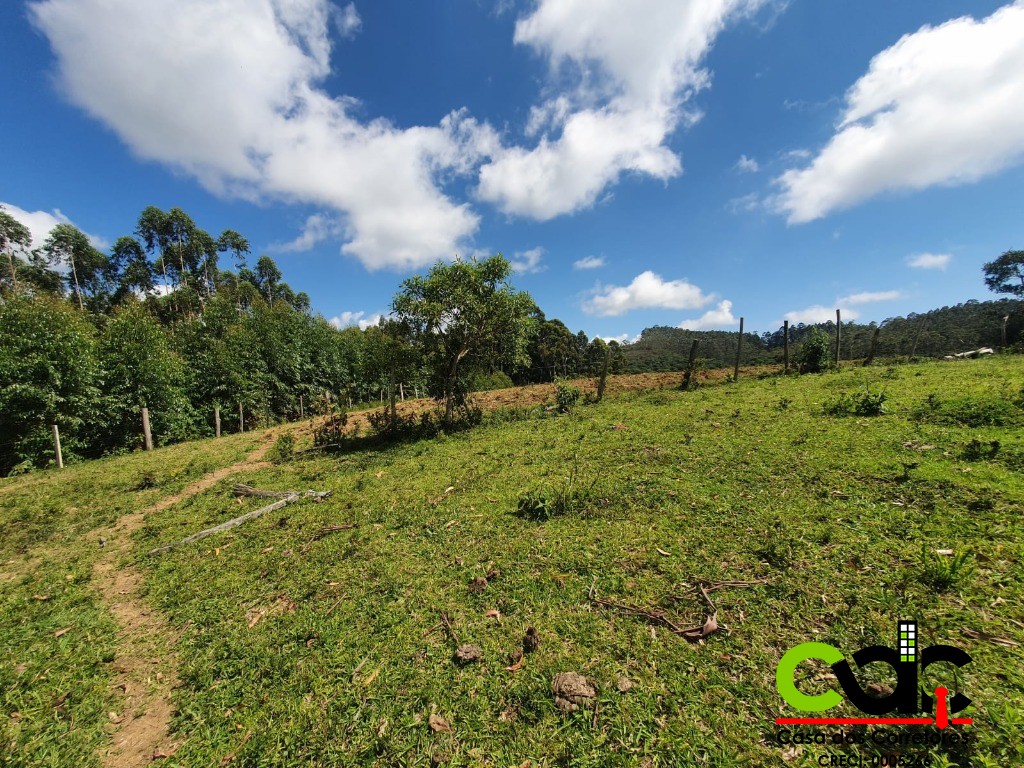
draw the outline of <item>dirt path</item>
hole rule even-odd
[[[169,727],[173,713],[172,692],[178,683],[176,658],[173,649],[176,638],[162,617],[148,605],[141,595],[143,575],[133,563],[121,564],[130,553],[132,535],[143,523],[147,516],[164,510],[211,487],[221,480],[235,473],[268,467],[270,462],[262,461],[272,444],[269,432],[264,442],[242,461],[206,474],[177,493],[166,497],[144,510],[124,516],[111,528],[99,532],[107,541],[104,553],[93,569],[96,588],[119,625],[117,655],[114,662],[115,678],[114,689],[121,692],[120,710],[111,713],[111,743],[100,756],[104,768],[135,768],[149,765],[153,760],[173,754],[178,745],[171,738]]]

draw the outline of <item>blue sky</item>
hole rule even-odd
[[[309,293],[315,310],[342,323],[365,321],[385,310],[401,280],[440,259],[502,252],[517,265],[516,285],[531,292],[545,313],[591,335],[631,339],[651,324],[728,329],[774,330],[786,316],[797,323],[843,314],[868,321],[986,297],[980,266],[1006,250],[1024,248],[1024,2],[748,0],[538,0],[332,3],[318,0],[40,0],[0,4],[0,58],[6,91],[0,202],[41,237],[57,220],[70,220],[102,244],[130,232],[144,206],[181,207],[212,234],[233,227],[277,260],[293,288]]]

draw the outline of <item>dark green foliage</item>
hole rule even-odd
[[[60,429],[65,462],[88,453],[87,429],[99,416],[99,372],[95,352],[94,331],[81,314],[62,302],[49,298],[26,299],[20,298],[0,304],[0,453],[0,472],[27,460],[40,467],[55,459],[51,424],[57,424]]]
[[[395,318],[421,352],[431,375],[431,388],[445,407],[444,422],[454,422],[456,409],[465,408],[467,390],[465,371],[474,366],[506,364],[514,366],[528,363],[527,347],[535,329],[535,321],[532,315],[535,305],[528,294],[514,290],[508,281],[512,273],[511,263],[498,254],[486,260],[435,264],[426,277],[416,276],[405,281],[392,303]]]
[[[824,410],[826,414],[834,416],[859,416],[863,417],[878,416],[887,412],[886,403],[888,397],[884,390],[876,393],[866,388],[861,391],[842,394],[825,405]]]
[[[701,356],[709,368],[732,367],[735,361],[737,340],[736,332],[716,331],[692,331],[671,327],[657,326],[645,329],[637,341],[620,347],[623,357],[623,370],[633,373],[653,371],[684,371],[687,367],[691,345],[694,339],[699,339]],[[743,339],[741,365],[747,365],[774,362],[774,355],[770,353],[763,339],[755,333],[745,333]]]
[[[984,441],[974,438],[964,445],[961,453],[961,457],[968,461],[979,461],[993,459],[997,456],[1002,446],[999,440]]]
[[[563,413],[570,413],[580,401],[582,394],[579,388],[575,387],[563,382],[559,382],[556,386],[556,392],[555,399],[558,410]]]
[[[154,443],[163,444],[191,438],[199,434],[196,414],[185,393],[185,361],[171,349],[167,338],[159,324],[142,305],[135,303],[120,309],[109,322],[100,342],[98,354],[103,384],[103,448],[116,451],[138,447],[142,438],[141,425],[141,407],[148,407]]]
[[[953,555],[940,555],[929,550],[926,544],[921,549],[921,564],[919,578],[923,584],[939,592],[945,592],[956,586],[965,586],[962,582],[968,581],[973,572],[973,565],[971,557],[966,551]]]
[[[281,463],[289,460],[294,456],[295,438],[289,431],[278,436],[275,441],[268,454],[268,458],[275,463]]]
[[[499,370],[487,373],[481,372],[473,372],[468,378],[468,388],[472,392],[486,391],[513,387],[514,383],[510,377],[502,371]]]
[[[1010,399],[994,395],[967,396],[942,400],[933,394],[913,409],[913,415],[918,421],[943,425],[959,425],[969,427],[1002,426],[1012,426],[1024,422],[1024,411],[1019,404]]]
[[[999,257],[983,266],[986,286],[996,293],[1005,293],[1024,298],[1024,250],[1006,251]]]
[[[841,357],[843,361],[867,358],[876,326],[881,328],[875,360],[897,358],[904,362],[912,352],[919,357],[938,357],[985,346],[994,347],[1002,345],[1003,317],[1009,317],[1006,327],[1008,344],[1014,343],[1024,332],[1024,302],[1010,298],[994,301],[969,301],[953,306],[946,306],[924,313],[886,319],[879,324],[843,323]],[[655,327],[643,330],[639,341],[623,346],[627,371],[685,371],[691,340],[699,338],[701,353],[709,368],[731,368],[735,362],[736,334],[722,331],[689,331],[677,328]],[[744,333],[741,365],[782,364],[785,334],[781,327],[771,333]],[[797,324],[789,329],[791,351],[796,350],[807,337],[818,330],[834,339],[835,323],[830,321],[816,325]],[[829,361],[834,359],[834,347],[830,347]]]
[[[832,342],[828,335],[817,328],[813,328],[798,348],[794,359],[801,373],[821,373],[829,368],[832,355]]]

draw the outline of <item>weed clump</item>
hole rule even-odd
[[[889,396],[883,391],[874,393],[866,388],[863,392],[849,393],[844,393],[824,406],[825,413],[834,416],[851,416],[868,417],[882,415],[887,412],[886,402]]]
[[[572,412],[579,402],[582,396],[581,389],[559,381],[556,388],[556,395],[555,397],[557,409],[563,413],[568,413]]]
[[[1024,422],[1024,408],[1013,401],[999,396],[984,396],[964,397],[942,400],[933,393],[912,410],[912,415],[917,421],[946,426],[989,427],[1016,426]]]
[[[585,487],[581,485],[578,460],[574,458],[572,469],[567,477],[561,482],[556,484],[544,483],[537,488],[520,493],[517,503],[517,515],[526,519],[542,522],[552,518],[582,511],[591,500],[596,479]]]
[[[973,462],[994,459],[1001,449],[1001,444],[999,440],[983,441],[974,438],[967,443],[963,448],[961,452],[961,456],[964,460]]]
[[[964,552],[954,556],[940,556],[929,551],[927,545],[922,545],[920,580],[925,585],[938,592],[945,592],[969,578],[973,571],[973,567],[968,553]]]
[[[294,456],[295,438],[291,433],[285,433],[278,436],[268,454],[268,458],[275,463],[281,463],[289,460]]]

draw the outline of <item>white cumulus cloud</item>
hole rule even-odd
[[[636,309],[664,308],[669,309],[693,309],[702,307],[711,301],[712,297],[704,294],[700,288],[683,279],[666,281],[649,269],[639,275],[627,286],[603,286],[596,289],[593,296],[583,303],[584,312],[605,316],[617,316]]]
[[[853,307],[871,303],[894,301],[903,297],[902,291],[894,290],[887,291],[867,292],[854,293],[838,298],[832,307],[816,305],[807,308],[786,313],[783,317],[794,324],[817,324],[835,320],[835,312],[837,308],[841,311],[841,316],[844,321],[854,320],[861,316],[861,312]]]
[[[345,311],[340,314],[330,319],[329,322],[335,327],[339,329],[352,326],[358,326],[361,330],[365,330],[369,327],[378,325],[383,316],[381,312],[365,317],[365,311]]]
[[[546,266],[542,265],[541,262],[544,252],[544,248],[540,247],[536,247],[523,252],[516,252],[513,257],[509,260],[515,274],[527,274],[540,272],[545,270]]]
[[[357,11],[354,3],[350,3],[343,8],[337,9],[334,18],[336,27],[341,37],[348,39],[354,37],[362,27],[362,21]]]
[[[825,307],[821,305],[815,305],[801,310],[792,311],[785,314],[784,319],[789,320],[793,325],[804,324],[811,325],[835,320],[835,313],[836,307]],[[853,310],[846,309],[842,313],[845,320],[853,320],[859,317],[859,313]]]
[[[761,168],[755,159],[749,158],[744,154],[740,156],[740,157],[736,164],[736,169],[742,172],[756,173]]]
[[[605,266],[605,261],[603,257],[588,256],[582,259],[576,260],[573,264],[573,269],[578,270],[583,270],[596,269]]]
[[[69,218],[58,209],[49,212],[40,210],[36,211],[27,211],[10,203],[0,202],[0,207],[29,230],[32,240],[30,249],[41,248],[54,227],[60,223],[75,225]],[[91,244],[99,250],[107,250],[110,246],[109,241],[99,236],[87,233],[83,231]]]
[[[945,270],[952,258],[950,254],[942,254],[922,253],[913,255],[907,258],[906,262],[908,266],[912,268]]]
[[[728,300],[722,300],[716,307],[705,312],[701,317],[684,321],[677,327],[688,330],[698,330],[719,329],[736,326],[739,322],[738,318],[734,317],[731,311],[732,307],[732,302]]]
[[[782,190],[774,202],[790,223],[806,223],[885,192],[970,183],[1024,160],[1024,0],[1018,0],[980,21],[966,16],[907,35],[873,58],[866,73],[847,92],[845,109],[833,137],[806,167],[788,170],[775,180]]]
[[[529,14],[517,20],[514,40],[547,58],[555,85],[547,100],[531,109],[526,134],[541,136],[534,148],[506,147],[480,168],[477,195],[507,213],[545,220],[590,206],[626,172],[666,181],[682,173],[681,159],[665,143],[679,125],[699,120],[699,111],[688,104],[695,93],[708,86],[711,78],[701,63],[717,36],[729,22],[760,7],[766,0],[707,0],[698,3],[675,0],[540,0]],[[569,80],[571,88],[556,87]]]
[[[848,295],[839,299],[837,303],[840,308],[855,305],[896,300],[902,297],[902,293],[897,290],[889,290],[891,291],[868,292],[862,292]]]
[[[344,231],[343,223],[338,217],[322,214],[314,214],[308,217],[299,236],[290,242],[273,244],[267,249],[276,252],[304,252],[331,238],[340,237]]]
[[[342,214],[345,224],[343,252],[359,259],[368,268],[412,269],[452,255],[476,230],[480,219],[468,205],[451,200],[440,187],[448,176],[469,173],[500,145],[496,133],[461,111],[453,111],[436,126],[398,127],[383,119],[365,120],[353,115],[354,100],[329,94],[321,84],[331,73],[331,23],[354,30],[355,8],[338,13],[328,0],[248,0],[241,2],[190,0],[40,0],[29,5],[30,18],[49,41],[56,57],[58,83],[68,99],[112,130],[140,157],[161,162],[194,176],[213,193],[256,200],[270,198],[311,204]]]

